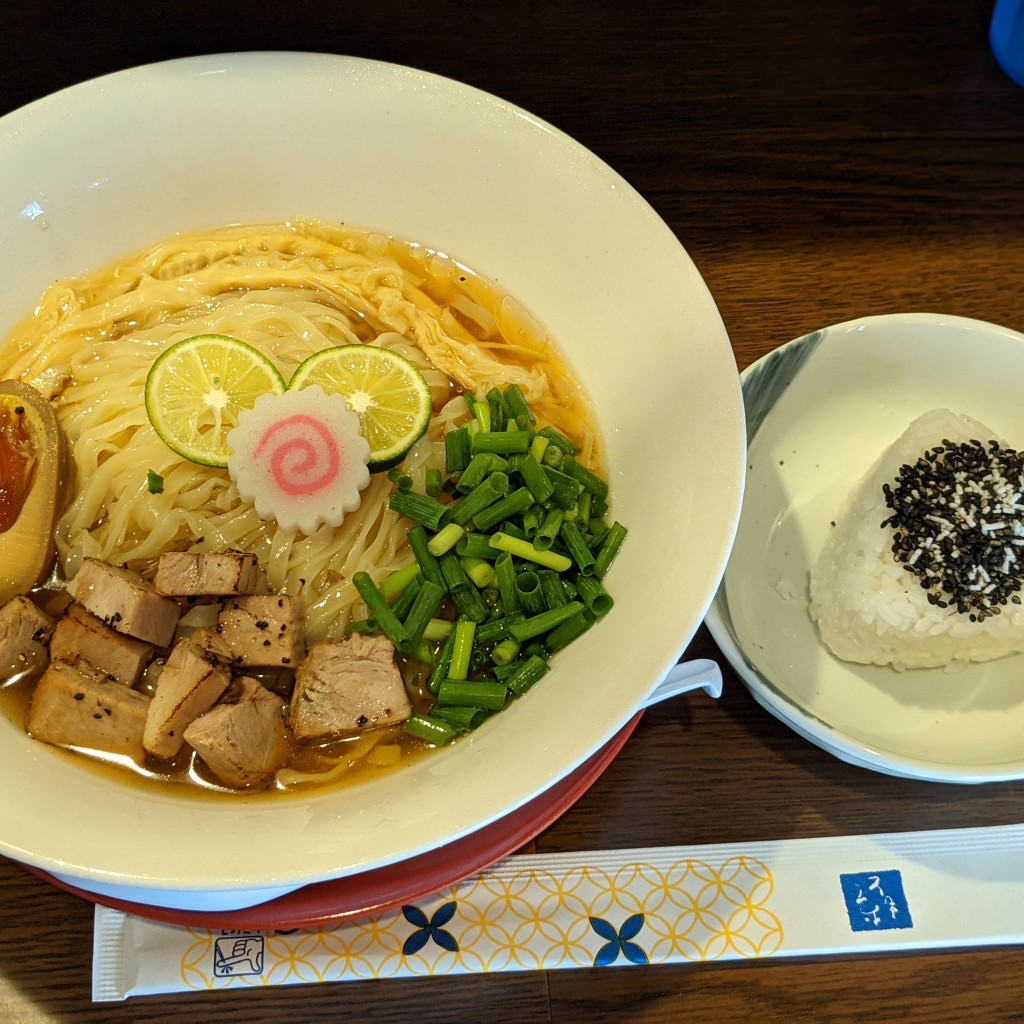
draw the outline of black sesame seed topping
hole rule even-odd
[[[896,561],[917,575],[930,603],[939,608],[950,608],[976,622],[999,613],[1003,604],[1021,604],[1018,594],[1024,582],[1024,456],[1013,449],[1002,448],[997,441],[954,443],[946,439],[926,452],[913,464],[902,465],[894,483],[882,484],[887,506],[893,512],[881,525],[893,529],[892,553]]]

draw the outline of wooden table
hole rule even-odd
[[[718,302],[741,368],[771,348],[810,330],[864,314],[929,309],[1024,328],[1024,93],[999,71],[986,44],[990,2],[972,0],[954,4],[796,0],[586,5],[489,2],[443,5],[224,2],[201,5],[109,1],[82,5],[34,4],[6,11],[0,113],[85,78],[133,65],[202,52],[260,49],[322,50],[390,60],[451,76],[511,100],[568,132],[609,162],[642,192],[685,244]],[[1,861],[0,1019],[14,1021],[310,1021],[658,1021],[993,1021],[1024,1019],[1024,976],[1016,948],[793,961],[777,960],[359,983],[152,998],[121,1005],[90,1005],[92,907]],[[735,841],[1011,823],[1024,820],[1024,783],[962,787],[899,780],[848,766],[805,742],[759,708],[726,665],[726,694],[716,703],[700,694],[653,708],[598,784],[532,845],[538,851]],[[689,654],[716,658],[714,643],[701,629]]]

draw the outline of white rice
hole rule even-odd
[[[929,412],[916,419],[883,454],[851,496],[810,575],[810,613],[826,646],[839,658],[858,663],[890,665],[898,669],[946,666],[958,661],[986,661],[1024,650],[1024,605],[1006,604],[999,613],[975,623],[954,608],[940,608],[929,603],[917,575],[895,561],[891,552],[893,527],[880,525],[890,514],[882,488],[883,483],[894,484],[902,464],[916,462],[926,451],[946,438],[955,443],[977,439],[984,443],[996,437],[991,430],[975,420],[942,409]]]

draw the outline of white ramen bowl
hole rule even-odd
[[[29,310],[47,284],[179,231],[236,222],[285,220],[302,215],[378,229],[442,249],[517,297],[555,336],[593,397],[608,449],[614,513],[631,532],[607,583],[617,601],[609,619],[559,655],[543,684],[471,737],[378,780],[277,801],[249,796],[213,801],[166,789],[117,783],[30,739],[12,721],[0,721],[4,798],[0,805],[0,852],[87,890],[152,905],[204,909],[250,905],[308,883],[363,872],[431,851],[497,820],[542,793],[601,747],[632,717],[690,640],[716,591],[736,529],[743,481],[744,433],[741,395],[733,355],[714,302],[679,241],[636,192],[590,152],[529,113],[461,84],[402,67],[329,55],[274,53],[203,57],[134,69],[70,88],[0,119],[0,251],[5,285],[0,298],[0,328],[6,331]]]

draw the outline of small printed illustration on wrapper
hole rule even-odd
[[[214,943],[214,977],[251,976],[262,974],[264,965],[265,939],[261,934],[226,934],[217,938]]]

